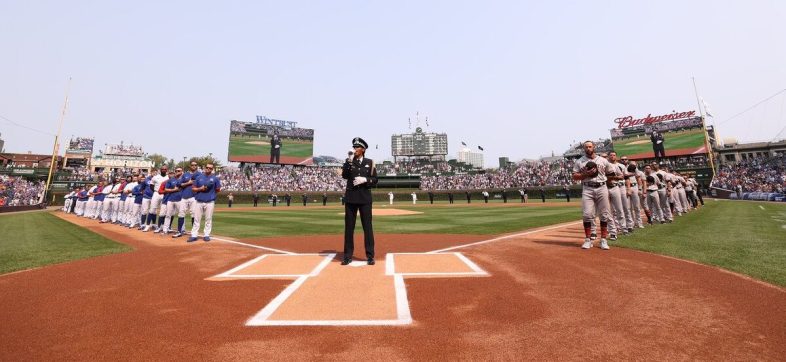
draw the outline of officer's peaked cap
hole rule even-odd
[[[353,148],[354,147],[363,147],[364,149],[368,149],[368,145],[366,141],[359,137],[355,137],[352,141]]]

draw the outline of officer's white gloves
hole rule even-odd
[[[367,182],[367,179],[364,177],[358,176],[356,177],[355,177],[353,181],[353,185],[356,186],[363,184]]]

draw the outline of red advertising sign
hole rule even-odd
[[[677,120],[694,117],[696,112],[694,111],[689,111],[687,112],[674,112],[672,113],[654,117],[650,114],[644,118],[636,119],[631,116],[620,117],[615,119],[614,122],[617,123],[617,128],[620,129],[642,125]]]

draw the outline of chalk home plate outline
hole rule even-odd
[[[356,261],[346,267],[330,262],[335,259],[336,253],[320,254],[264,254],[209,279],[294,279],[293,283],[288,286],[255,315],[246,322],[246,326],[385,326],[408,325],[413,323],[404,278],[408,277],[429,278],[452,277],[479,277],[490,275],[459,252],[439,253],[388,253],[384,261],[375,266],[367,266],[364,262]],[[354,293],[360,293],[358,307],[368,307],[372,315],[392,316],[388,318],[348,319],[330,319],[332,313],[341,308],[316,312],[327,317],[323,319],[303,318],[276,318],[282,309],[297,309],[297,304],[309,308],[315,304],[337,297],[335,293],[327,295],[314,284],[328,284],[335,287],[342,283],[342,278],[336,273],[349,274],[364,279],[375,279],[374,286],[391,281],[393,294],[367,295],[362,288],[353,288]],[[390,308],[382,308],[380,313],[373,308],[379,303],[384,304],[390,303]],[[396,259],[399,259],[405,270],[397,270]],[[292,268],[300,270],[299,274],[291,272]],[[310,281],[311,285],[304,288],[305,284]],[[322,274],[327,268],[329,273]],[[407,268],[415,270],[407,272]],[[392,306],[395,302],[394,314]]]

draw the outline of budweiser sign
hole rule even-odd
[[[674,112],[672,113],[654,117],[650,114],[644,118],[636,119],[631,116],[617,118],[613,121],[617,124],[617,128],[620,129],[649,124],[682,119],[690,118],[695,116],[696,111],[690,111],[686,112]]]

